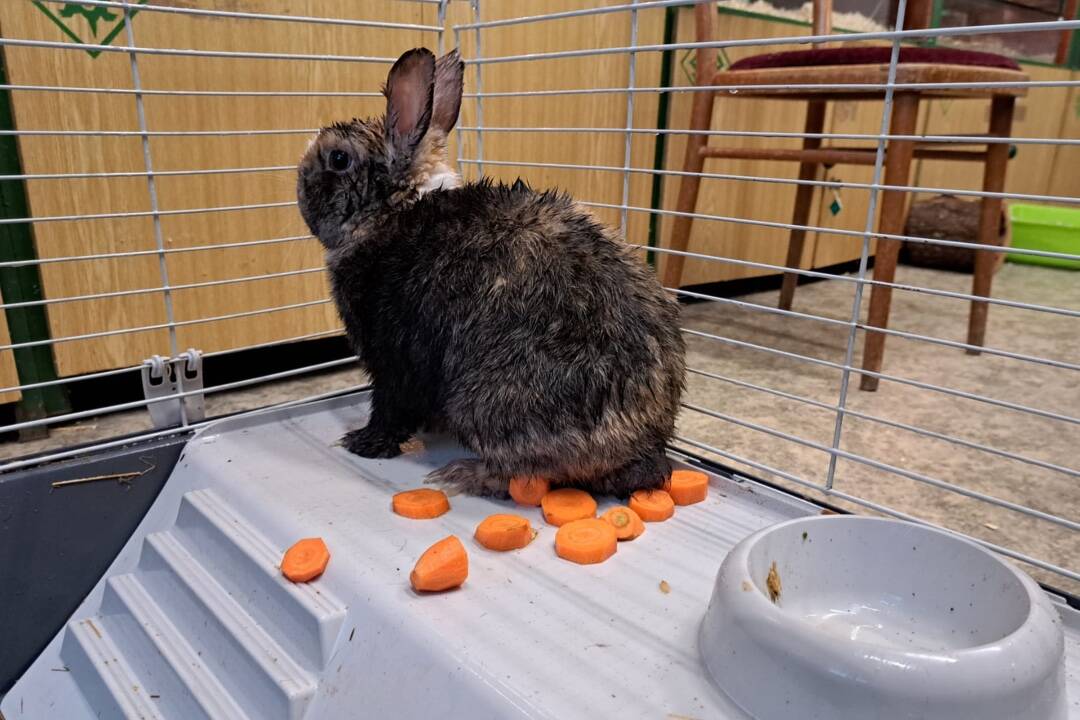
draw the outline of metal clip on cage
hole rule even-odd
[[[188,423],[205,420],[205,401],[203,393],[202,353],[194,349],[189,349],[176,358],[170,359],[155,355],[143,362],[141,372],[144,397],[149,401],[147,408],[155,428],[160,429],[180,426],[185,413]]]

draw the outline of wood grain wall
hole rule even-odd
[[[19,385],[18,376],[14,360],[14,352],[10,350],[0,351],[0,387],[11,387]],[[0,311],[0,344],[11,344],[11,339],[6,314]],[[17,402],[21,397],[21,392],[17,391],[0,392],[0,403]],[[2,302],[2,296],[0,296],[0,302]]]
[[[1049,168],[1048,191],[1055,196],[1080,197],[1080,145],[1058,146]],[[1080,87],[1072,86],[1067,94],[1068,98],[1064,105],[1061,128],[1059,137],[1065,138],[1080,139]],[[1080,80],[1080,72],[1073,72],[1071,78],[1074,81]],[[1066,94],[1058,88],[1057,93]],[[1026,160],[1023,164],[1027,169]]]
[[[627,93],[615,92],[583,95],[528,96],[483,98],[483,127],[537,128],[552,127],[625,129],[627,125]],[[483,32],[483,56],[517,55],[601,47],[622,47],[631,44],[630,14],[624,12],[493,28]],[[483,92],[539,91],[570,88],[605,89],[626,87],[632,58],[625,53],[576,58],[481,65]],[[487,131],[483,133],[483,158],[507,162],[575,164],[622,168],[626,160],[626,136],[625,132],[565,133]],[[534,187],[560,187],[582,201],[618,205],[623,202],[623,172],[546,168],[486,163],[483,174],[511,182],[518,177],[527,178]],[[638,13],[638,44],[657,44],[663,41],[664,9],[651,9]],[[634,55],[636,86],[656,87],[659,82],[661,54],[653,52]],[[636,128],[656,127],[658,94],[635,93],[632,125]],[[653,167],[654,137],[648,134],[633,134],[629,166],[648,170]],[[630,174],[629,206],[649,208],[652,174],[643,172]],[[646,244],[649,214],[632,210],[628,215],[627,237],[632,244]],[[522,15],[522,6],[513,3],[484,3],[484,22]],[[530,14],[556,12],[583,7],[580,0],[547,0],[530,5]],[[477,132],[460,133],[465,159],[478,158]],[[461,126],[476,126],[477,101],[467,99],[463,106]],[[471,22],[473,16],[465,3],[454,4],[450,22]],[[475,57],[475,33],[467,30],[461,38],[464,56]],[[621,220],[619,210],[597,208],[593,211],[603,220],[617,226]],[[462,167],[467,177],[476,177],[477,164],[467,163]],[[475,68],[469,68],[465,85],[475,87]]]
[[[396,57],[403,48],[434,42],[434,33],[189,16],[143,11],[133,19],[134,35],[139,46]],[[138,55],[143,88],[158,90],[286,90],[377,91],[389,65],[348,62],[319,62]],[[245,130],[317,127],[330,121],[381,111],[378,98],[170,97],[145,96],[146,120],[151,131]],[[294,165],[308,141],[308,134],[151,137],[150,150],[156,171]],[[195,252],[169,252],[165,260],[170,284],[179,285],[319,267],[323,259],[315,239],[269,245]],[[175,319],[180,322],[325,299],[328,293],[322,272],[303,275],[173,292]],[[18,129],[138,130],[135,102],[131,95],[24,92],[14,92],[14,116]],[[164,244],[170,250],[308,234],[294,207],[274,209],[171,215],[160,218]],[[278,172],[162,177],[157,180],[160,210],[172,210],[294,201],[294,172]],[[10,83],[132,88],[129,55],[104,52],[94,59],[84,51],[7,47],[6,56]],[[21,137],[21,153],[25,173],[144,171],[140,137]],[[332,308],[326,304],[254,317],[187,325],[177,329],[178,349],[222,350],[327,330],[338,325]],[[33,180],[26,185],[34,217],[96,213],[143,212],[151,209],[146,179]],[[42,258],[155,249],[152,219],[136,218],[37,223],[34,227],[37,250]],[[156,255],[48,264],[41,266],[45,294],[48,299],[162,286]],[[49,323],[54,338],[166,323],[162,292],[49,305]],[[151,331],[55,344],[58,372],[65,375],[136,364],[152,354],[168,354],[171,346],[165,330]],[[434,7],[390,0],[330,3],[313,0],[245,0],[198,4],[202,7],[309,15],[328,15],[435,24]],[[21,0],[0,3],[0,25],[7,37],[64,40],[56,26],[33,4]]]
[[[1075,108],[1070,106],[1070,94],[1076,89],[1068,87],[1029,88],[1028,95],[1018,100],[1012,135],[1019,138],[1055,138],[1080,136]],[[1060,147],[1052,145],[1026,144],[1020,146],[1008,169],[1005,192],[1080,196],[1079,187],[1074,184],[1070,193],[1054,187],[1054,167],[1058,162]],[[963,134],[986,133],[989,123],[989,103],[985,101],[959,100],[939,100],[931,103],[925,126],[927,134]],[[958,163],[924,160],[919,162],[915,176],[919,186],[933,188],[982,189],[982,166],[976,163]],[[1024,69],[1032,81],[1068,81],[1076,74],[1065,69],[1025,64]],[[1079,166],[1072,154],[1074,173]]]

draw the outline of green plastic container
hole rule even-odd
[[[1012,247],[1017,248],[1076,254],[1080,256],[1080,209],[1036,205],[1010,204],[1010,215],[1012,230]],[[1049,266],[1080,270],[1080,260],[1075,260],[1010,253],[1006,259],[1011,262]]]

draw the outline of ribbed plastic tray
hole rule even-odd
[[[602,565],[578,566],[558,559],[552,550],[554,531],[533,511],[540,536],[524,550],[508,553],[487,552],[472,541],[472,530],[484,516],[511,508],[508,502],[456,496],[450,513],[430,521],[406,520],[389,511],[391,494],[420,484],[426,472],[463,453],[459,448],[432,440],[420,451],[389,461],[360,460],[334,444],[345,431],[365,423],[368,405],[363,394],[221,422],[206,429],[190,442],[160,496],[108,572],[0,706],[7,720],[26,718],[246,718],[250,720],[374,718],[742,718],[706,675],[698,650],[698,632],[718,567],[732,545],[761,527],[821,511],[817,506],[756,483],[714,474],[708,501],[678,510],[675,519],[656,524]],[[471,555],[469,580],[458,591],[420,597],[409,586],[408,573],[425,547],[448,534],[459,535]],[[297,586],[282,580],[277,567],[282,551],[300,537],[322,536],[333,554],[327,572],[315,582]],[[1080,666],[1080,614],[1062,605],[1072,670]],[[1079,718],[1080,681],[1070,673],[1074,715]],[[777,678],[761,678],[764,689]]]

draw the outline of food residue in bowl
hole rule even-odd
[[[774,604],[778,602],[782,591],[782,585],[775,561],[773,561],[766,579],[766,586],[771,600]]]

